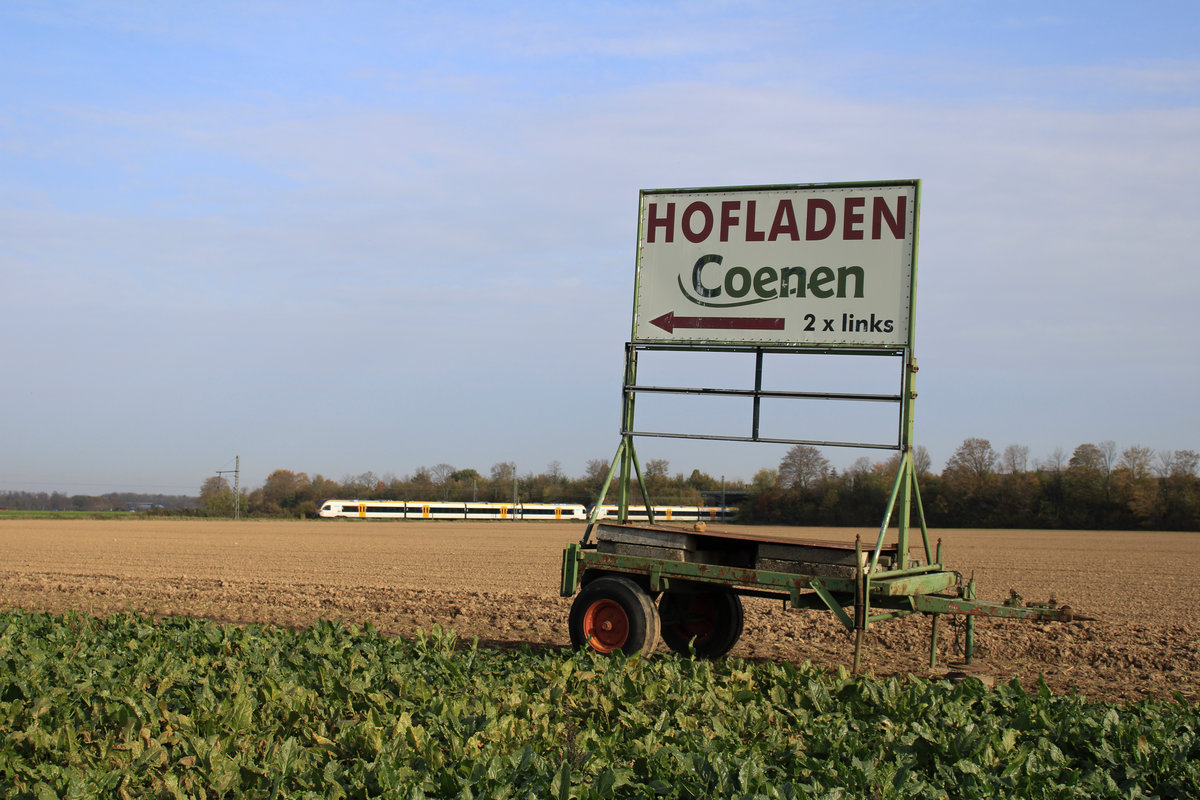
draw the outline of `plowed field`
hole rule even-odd
[[[156,615],[192,615],[230,622],[304,626],[319,618],[372,623],[382,631],[406,636],[437,623],[492,646],[565,647],[570,600],[558,597],[561,549],[584,532],[581,523],[295,521],[197,521],[132,519],[111,521],[0,520],[0,608],[101,613],[130,610]],[[977,664],[998,682],[1017,677],[1032,687],[1041,674],[1054,692],[1078,691],[1098,700],[1135,701],[1147,696],[1169,699],[1174,691],[1200,702],[1200,610],[1194,596],[1200,565],[1200,534],[1008,531],[941,531],[946,566],[977,578],[980,599],[1001,601],[1014,589],[1027,600],[1056,600],[1097,619],[1066,624],[981,620],[977,628]],[[732,656],[850,665],[853,638],[829,613],[787,611],[778,601],[747,600],[746,631]],[[928,619],[912,618],[873,625],[868,633],[866,666],[878,674],[927,673]],[[856,531],[729,527],[730,531],[852,540]],[[953,624],[942,626],[940,662],[956,659],[962,628]]]

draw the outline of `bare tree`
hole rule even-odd
[[[1135,445],[1123,450],[1118,466],[1129,470],[1133,478],[1137,480],[1150,477],[1154,458],[1154,452],[1151,448]]]
[[[1175,459],[1174,451],[1168,450],[1163,450],[1158,452],[1157,457],[1157,463],[1155,471],[1161,479],[1169,476]]]
[[[1001,470],[1010,474],[1020,474],[1027,471],[1029,447],[1021,445],[1011,444],[1006,447],[1000,460],[1001,466]]]
[[[1102,456],[1104,469],[1106,474],[1110,474],[1116,464],[1117,448],[1116,443],[1111,440],[1101,441],[1098,448]]]
[[[499,462],[492,465],[490,472],[490,477],[493,484],[506,483],[511,483],[516,475],[516,466],[515,462]]]
[[[1172,460],[1169,474],[1172,476],[1195,476],[1200,465],[1200,454],[1192,450],[1180,450],[1175,452]]]
[[[913,449],[913,462],[914,468],[917,474],[922,475],[929,474],[932,466],[932,460],[926,448],[922,445],[916,445]]]
[[[778,475],[779,484],[785,488],[809,489],[830,474],[831,465],[818,448],[808,445],[795,445],[786,453],[779,466]]]
[[[1061,473],[1068,459],[1063,448],[1058,447],[1042,462],[1042,466],[1049,471],[1055,473]]]
[[[870,473],[872,466],[872,462],[868,456],[861,456],[855,460],[844,473],[854,476],[861,476]]]

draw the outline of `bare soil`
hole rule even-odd
[[[558,595],[562,546],[581,537],[582,523],[522,522],[221,521],[131,520],[0,520],[0,608],[56,611],[75,610],[102,615],[120,611],[204,617],[226,622],[305,626],[320,618],[372,624],[385,633],[409,636],[438,624],[490,646],[566,647],[569,600]],[[1096,700],[1134,702],[1148,697],[1200,701],[1200,609],[1195,600],[1196,577],[1200,569],[1200,533],[996,531],[945,530],[930,534],[943,539],[945,565],[977,579],[980,599],[1002,601],[1014,590],[1028,601],[1055,600],[1096,619],[1063,624],[980,619],[977,626],[976,670],[1003,683],[1015,678],[1032,688],[1041,676],[1055,693],[1078,692]],[[850,666],[854,639],[829,613],[786,610],[779,601],[748,599],[745,634],[731,656]],[[877,674],[931,674],[928,665],[929,618],[912,617],[873,625],[867,635],[866,668]],[[763,535],[852,540],[858,530],[724,527]],[[963,627],[952,622],[941,625],[939,664],[960,660]],[[864,541],[873,544],[877,531],[863,531]]]

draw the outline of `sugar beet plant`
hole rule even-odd
[[[976,680],[957,685],[914,679],[867,679],[789,664],[713,663],[672,656],[609,658],[559,651],[494,651],[460,644],[452,633],[436,629],[411,641],[323,621],[307,631],[223,625],[199,620],[0,613],[0,796],[17,798],[92,797],[235,798],[739,798],[1114,798],[1195,796],[1200,782],[1199,712],[1181,699],[1116,708],[1011,685],[988,691]]]

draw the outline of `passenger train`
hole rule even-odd
[[[429,501],[357,500],[328,499],[323,502],[318,515],[324,518],[342,517],[376,519],[510,520],[587,520],[590,509],[581,504],[462,502]],[[709,506],[653,506],[655,520],[667,522],[731,521],[736,517],[737,508]],[[645,506],[629,506],[630,521],[648,521],[648,515]],[[601,505],[597,519],[617,519],[617,505]]]

